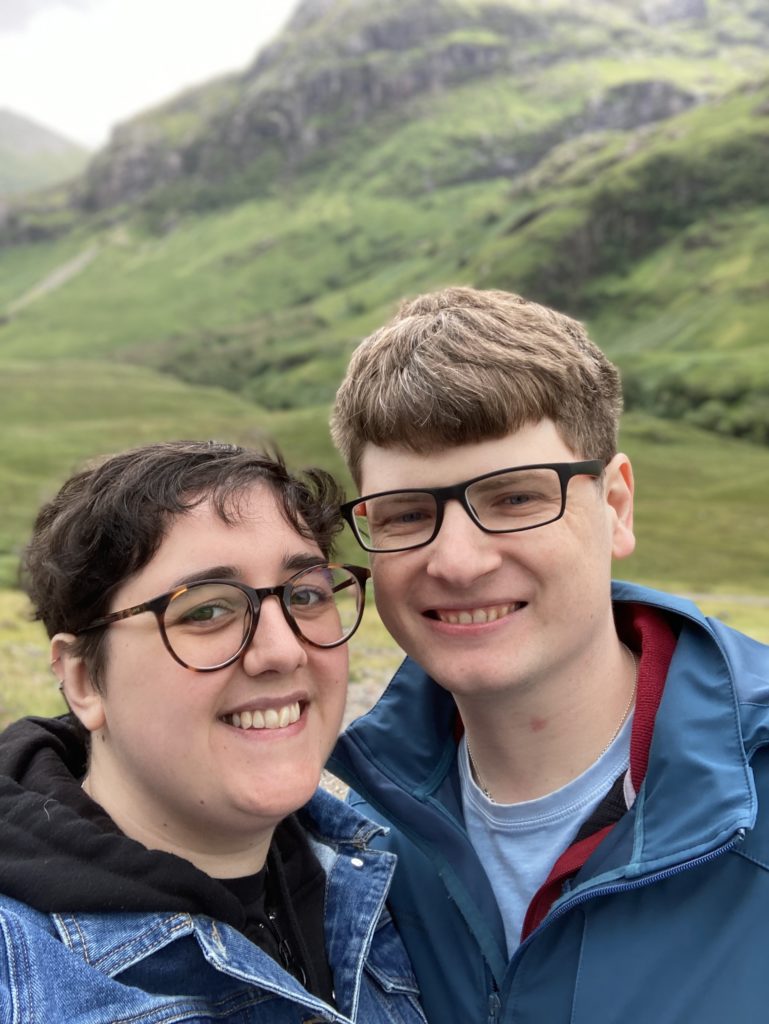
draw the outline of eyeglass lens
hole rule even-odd
[[[465,493],[466,499],[479,523],[488,531],[509,532],[544,525],[558,518],[562,510],[562,487],[558,473],[549,467],[500,473],[471,483]],[[365,543],[378,550],[401,549],[422,544],[434,535],[439,502],[428,492],[408,492],[394,492],[367,500],[353,510],[357,528]]]
[[[239,653],[251,626],[253,612],[250,597],[236,585],[227,583],[203,583],[193,585],[176,595],[169,603],[163,615],[163,625],[167,640],[175,655],[188,666],[201,669],[222,665]],[[343,568],[323,565],[311,569],[297,577],[289,584],[287,593],[288,613],[304,638],[319,646],[326,646],[338,643],[354,631],[360,616],[361,588],[355,576]]]

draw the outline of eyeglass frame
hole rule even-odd
[[[429,544],[437,537],[443,522],[445,505],[448,500],[457,500],[472,521],[482,532],[490,534],[505,534],[525,531],[542,527],[557,521],[563,517],[566,507],[568,482],[575,476],[586,475],[598,478],[603,474],[606,463],[600,459],[572,462],[546,463],[509,467],[492,471],[455,484],[442,487],[405,488],[388,490],[360,496],[341,505],[340,510],[343,517],[350,526],[359,545],[369,553],[386,554],[415,550]],[[561,502],[558,514],[542,523],[505,529],[497,529],[486,527],[481,523],[467,498],[467,490],[474,484],[490,478],[513,472],[546,469],[555,471],[559,478],[561,489]],[[354,515],[354,508],[362,503],[378,498],[395,494],[429,494],[434,498],[436,505],[436,516],[433,531],[430,537],[416,544],[395,548],[384,549],[371,546],[361,537]]]
[[[276,596],[289,627],[300,640],[314,647],[325,650],[336,648],[347,642],[359,628],[365,608],[366,582],[371,577],[371,570],[367,567],[340,563],[320,562],[303,569],[281,584],[270,587],[255,588],[236,580],[215,578],[197,580],[189,584],[184,584],[142,603],[99,617],[77,631],[76,635],[108,626],[115,622],[124,620],[146,612],[153,612],[165,648],[173,659],[183,667],[193,672],[202,673],[217,671],[235,663],[252,643],[258,624],[263,601],[270,596]],[[167,635],[164,622],[164,615],[171,602],[180,595],[193,589],[212,585],[227,585],[239,590],[247,597],[251,620],[238,651],[233,656],[214,666],[200,667],[187,664],[174,650]],[[314,641],[304,635],[288,607],[289,592],[296,580],[316,570],[327,569],[343,569],[350,573],[356,581],[360,592],[360,601],[357,620],[351,631],[345,636],[334,642],[325,644]]]

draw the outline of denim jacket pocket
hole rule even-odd
[[[367,983],[362,986],[359,1019],[386,1022],[390,1024],[420,1024],[425,1021],[419,1000],[419,989],[404,947],[389,914],[386,910],[380,920],[364,969]],[[364,1000],[370,1000],[370,1007],[363,1006]]]

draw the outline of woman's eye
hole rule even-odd
[[[201,623],[208,623],[216,621],[227,614],[231,614],[232,610],[228,607],[220,605],[209,604],[205,604],[189,610],[180,619],[181,622]]]
[[[315,587],[302,586],[293,589],[291,593],[291,606],[305,609],[317,606],[321,603],[329,601],[331,597],[330,591],[323,591]]]

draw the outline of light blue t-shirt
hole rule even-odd
[[[458,759],[464,816],[469,837],[485,869],[496,897],[505,928],[508,955],[512,956],[519,944],[522,926],[530,901],[547,878],[555,862],[574,840],[580,828],[611,788],[616,779],[628,769],[632,713],[610,746],[586,771],[560,789],[537,799],[514,804],[498,804],[488,799],[472,777],[465,738],[460,741]]]

